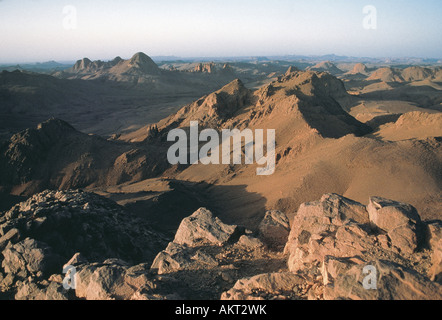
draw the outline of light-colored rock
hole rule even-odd
[[[279,211],[273,210],[275,211],[269,211],[266,213],[264,218],[259,226],[259,236],[269,247],[277,249],[283,248],[287,241],[290,231],[290,227],[289,220],[285,214]]]
[[[270,274],[262,274],[249,278],[238,280],[232,289],[223,293],[220,300],[264,300],[264,297],[273,296],[287,297],[294,299],[296,298],[296,293],[299,292],[299,287],[305,283],[305,279],[301,276],[290,273],[274,273]]]
[[[5,249],[5,248],[9,243],[11,241],[16,242],[19,240],[20,236],[20,232],[18,229],[14,228],[13,228],[10,230],[4,235],[0,238],[0,251]]]
[[[190,246],[195,246],[203,244],[222,245],[227,243],[235,233],[238,227],[225,224],[218,218],[213,216],[213,214],[208,210],[204,208],[200,208],[200,209],[182,221],[175,236],[174,242],[178,244],[184,244]]]
[[[364,263],[364,261],[358,258],[339,258],[331,256],[326,256],[322,264],[321,268],[321,272],[323,280],[324,286],[333,285],[334,279],[338,278],[341,275],[349,271],[353,266]]]
[[[265,246],[261,241],[260,239],[252,237],[253,236],[244,235],[243,234],[235,245],[241,248],[250,249],[256,250],[254,249],[261,249],[265,247]]]
[[[378,197],[371,197],[367,209],[369,213],[370,222],[378,228],[386,232],[391,240],[393,246],[400,250],[401,253],[411,254],[418,248],[420,239],[422,230],[421,219],[415,208],[411,205],[390,200]]]
[[[57,255],[53,254],[51,248],[46,245],[45,243],[37,241],[33,239],[28,238],[10,247],[6,248],[3,252],[4,259],[2,263],[2,266],[5,272],[24,278],[30,275],[40,277],[47,273],[55,270],[59,264],[59,258]]]
[[[202,251],[202,249],[197,249],[183,245],[178,244],[171,242],[166,249],[158,254],[152,265],[152,269],[156,269],[159,274],[165,274],[183,270],[192,270],[212,268],[218,266],[218,262],[211,256]]]
[[[312,236],[307,244],[299,244],[290,254],[288,262],[289,269],[293,272],[304,269],[306,264],[317,264],[323,261],[326,256],[347,257],[361,256],[374,245],[374,239],[356,224],[350,224],[345,226],[339,227],[335,233],[323,233],[319,235],[316,234]]]
[[[35,284],[37,283],[27,280],[20,284],[17,290],[15,297],[16,300],[42,300],[57,301],[68,300],[68,292],[63,288],[61,284],[53,282],[47,285]]]
[[[67,266],[73,266],[81,264],[84,264],[88,262],[86,258],[80,253],[76,253],[68,262],[67,261],[63,267],[63,268]]]
[[[351,266],[352,262],[329,263],[327,268],[328,274],[328,282],[324,292],[324,298],[327,300],[346,299],[357,300],[440,300],[442,297],[442,286],[435,282],[433,282],[416,272],[393,262],[377,260],[372,262],[357,264]],[[373,266],[376,271],[376,289],[366,289],[363,284],[366,277],[371,274],[362,272],[366,266]],[[332,269],[336,266],[341,269],[334,273],[335,278],[331,279]]]
[[[338,257],[349,257],[362,254],[362,252],[372,245],[374,241],[360,225],[368,223],[368,214],[363,205],[338,195],[334,194],[328,194],[323,196],[320,201],[302,204],[299,209],[293,221],[291,230],[288,241],[285,248],[285,253],[289,254],[288,265],[289,269],[294,272],[303,268],[306,263],[322,263],[325,256],[330,255]]]
[[[75,292],[77,297],[89,300],[111,300],[128,298],[132,296],[137,289],[132,288],[124,283],[124,276],[128,268],[127,264],[120,260],[116,260],[108,260],[101,264],[97,263],[85,265],[77,268],[75,278]]]
[[[432,251],[432,266],[430,270],[429,269],[429,274],[432,280],[442,284],[442,221],[436,221],[428,224],[429,238],[429,244]]]

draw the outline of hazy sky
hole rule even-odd
[[[412,0],[311,0],[307,1],[291,0],[165,0],[157,1],[139,0],[0,0],[0,62],[26,62],[56,60],[76,60],[83,57],[106,60],[119,56],[126,59],[140,50],[151,56],[170,55],[187,57],[194,56],[244,56],[297,54],[318,55],[333,53],[340,55],[380,57],[398,57],[409,56],[442,58],[442,0]],[[372,4],[377,10],[377,29],[365,29],[363,23],[365,16],[362,8]],[[76,27],[73,13],[72,6],[76,11]]]

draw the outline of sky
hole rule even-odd
[[[59,61],[72,61],[87,57],[93,60],[110,60],[117,56],[128,58],[140,50],[151,56],[211,57],[297,55],[316,55],[333,54],[360,57],[403,57],[442,58],[442,0],[408,0],[265,0],[96,0],[0,0],[0,63]],[[363,12],[365,6],[371,6],[371,10]]]

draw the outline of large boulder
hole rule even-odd
[[[103,263],[96,263],[79,266],[76,271],[75,280],[75,290],[77,298],[83,298],[89,300],[110,300],[127,298],[131,296],[136,290],[126,287],[123,280],[126,272],[129,266],[124,262],[120,260],[107,260]]]
[[[14,228],[12,228],[1,237],[0,238],[0,250],[1,250],[5,249],[8,244],[12,242],[18,242],[18,241],[20,238],[20,232],[18,229]]]
[[[203,244],[219,245],[220,246],[225,244],[237,234],[237,226],[224,224],[221,220],[213,215],[210,211],[205,208],[201,208],[189,217],[183,219],[177,231],[173,242],[177,244],[192,246],[197,246]]]
[[[172,242],[171,242],[166,249],[159,253],[152,264],[152,269],[157,270],[158,274],[166,274],[184,270],[210,269],[218,266],[219,264],[217,260],[209,254],[204,252],[204,248],[194,248]]]
[[[283,212],[274,210],[266,212],[265,216],[259,226],[259,236],[267,246],[271,248],[280,249],[284,247],[287,241],[289,235],[290,229],[289,219],[287,217]]]
[[[180,299],[180,297],[176,292],[180,286],[174,278],[169,278],[166,276],[159,276],[151,270],[149,264],[143,263],[133,266],[119,259],[109,259],[100,263],[89,263],[79,258],[77,254],[67,264],[71,264],[75,269],[74,279],[75,287],[75,297],[88,300],[159,300]],[[46,294],[52,292],[47,290]]]
[[[19,284],[17,291],[15,295],[15,300],[37,300],[39,301],[44,300],[53,301],[55,300],[60,301],[69,300],[70,296],[67,290],[63,288],[62,284],[55,282],[49,282],[37,283],[28,279]]]
[[[288,264],[289,269],[294,272],[304,268],[304,264],[317,263],[321,263],[326,255],[331,255],[341,257],[347,257],[361,254],[374,244],[374,239],[370,237],[364,227],[368,222],[368,214],[364,206],[361,204],[341,196],[334,194],[326,194],[319,201],[302,204],[299,209],[293,221],[291,230],[288,241],[285,248],[285,252],[289,255]]]
[[[323,267],[325,285],[324,296],[325,300],[339,300],[343,299],[360,300],[440,300],[442,297],[442,286],[439,284],[428,279],[415,271],[390,261],[379,260],[368,262],[357,261],[355,260],[330,258],[326,260]],[[368,265],[371,269],[365,269]],[[366,277],[371,277],[367,281]]]
[[[291,273],[274,273],[270,274],[263,274],[248,278],[238,280],[233,288],[223,293],[220,300],[267,300],[272,299],[285,300],[289,299],[298,300],[306,294],[306,282],[304,278],[298,275]]]
[[[370,221],[373,225],[381,230],[386,232],[392,243],[400,252],[407,254],[411,254],[417,250],[423,237],[423,229],[421,219],[415,208],[411,205],[390,200],[379,197],[371,197],[367,208],[369,215]]]
[[[227,225],[205,208],[201,208],[185,219],[181,223],[172,242],[168,244],[167,248],[159,253],[154,260],[152,267],[160,274],[165,274],[185,270],[194,270],[212,268],[216,267],[219,263],[214,257],[214,252],[213,248],[219,248],[224,245],[231,244],[235,244],[242,237],[241,229],[234,225]],[[243,239],[243,242],[253,243],[253,241],[245,241],[250,239]]]
[[[433,281],[436,281],[442,284],[442,221],[435,221],[428,224],[429,245],[432,251],[432,266],[429,271],[429,275]]]
[[[5,249],[2,253],[4,257],[2,264],[3,270],[7,273],[23,279],[29,276],[41,278],[45,275],[49,275],[53,272],[57,271],[61,265],[61,261],[59,256],[53,253],[51,248],[47,244],[28,238],[20,242]]]

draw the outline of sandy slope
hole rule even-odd
[[[399,118],[400,114],[416,110],[436,113],[439,111],[418,107],[414,101],[421,102],[420,106],[427,106],[441,99],[439,89],[426,83],[422,86],[403,84],[382,84],[358,95],[349,95],[341,81],[327,73],[292,71],[255,91],[248,89],[241,81],[236,80],[216,91],[199,99],[159,122],[155,127],[134,132],[124,140],[139,143],[111,142],[77,134],[69,134],[70,139],[64,139],[49,154],[40,148],[39,178],[50,176],[55,187],[72,187],[84,181],[87,186],[139,211],[148,202],[163,194],[170,194],[167,183],[149,180],[142,181],[156,172],[165,179],[175,179],[187,184],[179,199],[199,195],[208,201],[214,211],[229,223],[239,223],[254,229],[267,209],[281,209],[292,217],[301,203],[317,199],[326,193],[335,192],[366,204],[369,196],[376,195],[414,204],[425,219],[440,217],[441,208],[442,154],[439,114],[413,113]],[[164,156],[167,149],[166,136],[171,129],[178,127],[187,129],[191,120],[200,122],[202,126],[220,130],[224,128],[276,129],[277,166],[274,174],[266,177],[256,175],[256,165],[218,165],[168,166]],[[22,170],[37,168],[25,148],[25,159],[17,154]],[[377,116],[390,116],[383,120],[371,121],[370,127],[353,118],[369,120]],[[354,117],[345,112],[338,100],[350,103],[346,107]],[[167,203],[173,199],[173,194],[162,203],[166,215]],[[90,174],[82,175],[78,173],[78,167],[87,169]],[[80,153],[69,160],[67,150]],[[55,161],[60,150],[67,156]],[[8,150],[23,150],[12,143]],[[7,153],[6,162],[16,158]],[[15,170],[13,161],[11,165],[10,172]],[[58,171],[52,171],[54,162]],[[38,191],[38,182],[32,190]],[[45,135],[35,138],[38,142]],[[124,187],[117,186],[126,183]]]

